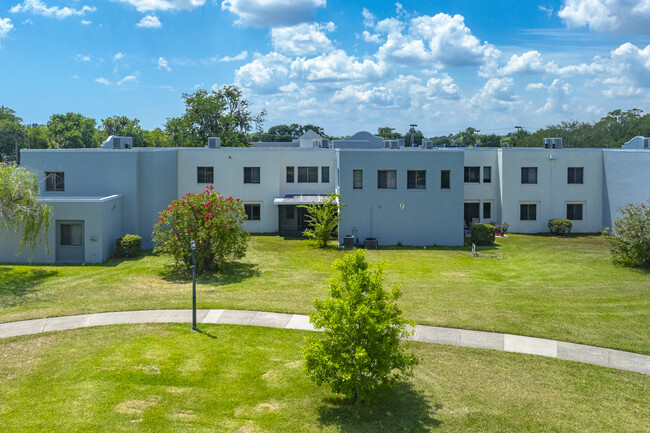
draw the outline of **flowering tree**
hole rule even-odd
[[[179,200],[172,201],[168,207],[159,212],[160,217],[153,226],[152,238],[156,244],[154,251],[173,254],[177,268],[190,268],[192,263],[191,239],[196,242],[197,269],[200,272],[217,268],[228,260],[244,257],[249,235],[242,227],[246,217],[243,205],[239,198],[230,197],[226,198],[214,191],[214,186],[209,186],[203,193],[197,194],[188,193]]]
[[[614,221],[611,236],[609,236],[611,253],[613,262],[621,265],[635,267],[650,268],[650,199],[647,204],[629,204],[619,210],[622,216]]]

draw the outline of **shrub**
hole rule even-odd
[[[318,313],[310,315],[310,321],[315,327],[324,331],[323,336],[308,336],[308,345],[304,347],[305,369],[309,376],[319,385],[328,382],[334,391],[353,397],[354,401],[370,399],[374,391],[380,386],[393,383],[403,377],[411,375],[417,359],[404,351],[400,338],[410,335],[402,312],[396,303],[402,293],[396,284],[388,292],[382,288],[383,272],[381,264],[376,271],[371,271],[362,250],[354,250],[333,263],[334,268],[340,272],[339,280],[332,280],[330,284],[330,297],[322,301],[313,301]]]
[[[622,216],[614,221],[611,236],[609,236],[612,259],[614,263],[626,266],[635,267],[650,268],[650,199],[647,204],[630,204],[618,210]]]
[[[493,244],[495,239],[495,230],[494,226],[487,224],[474,224],[471,229],[471,243],[481,246],[488,246]]]
[[[246,251],[249,234],[242,229],[246,216],[241,199],[231,197],[225,198],[213,190],[214,186],[209,186],[203,193],[197,194],[188,193],[179,200],[172,201],[168,207],[159,212],[160,217],[153,226],[153,240],[157,244],[154,251],[173,254],[177,269],[191,269],[192,262],[191,239],[196,242],[197,271],[201,272],[217,268],[228,260],[242,258]]]
[[[339,194],[330,193],[323,201],[323,204],[314,204],[299,206],[307,210],[306,220],[309,226],[303,233],[303,235],[315,241],[316,245],[322,249],[326,246],[331,238],[332,234],[337,228],[340,216],[340,205],[338,202]]]
[[[572,228],[572,224],[571,220],[557,218],[559,219],[550,219],[548,222],[548,226],[549,230],[552,234],[559,235],[566,235],[570,233]]]
[[[137,235],[127,234],[115,240],[115,256],[120,257],[135,257],[140,253],[141,249],[141,237]]]

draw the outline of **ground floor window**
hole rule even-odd
[[[260,204],[244,204],[245,213],[246,213],[248,221],[249,220],[260,220],[261,218],[261,208]]]
[[[536,204],[521,204],[520,207],[520,220],[523,221],[535,221],[536,219]]]
[[[78,223],[62,223],[59,225],[60,229],[59,244],[62,246],[82,246],[83,242],[83,231],[82,224]]]
[[[491,218],[491,203],[489,202],[484,202],[483,205],[483,219],[486,220]]]
[[[582,220],[583,218],[583,205],[581,204],[567,204],[567,209],[566,216],[567,214],[567,219],[572,220]]]

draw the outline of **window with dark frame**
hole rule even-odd
[[[377,189],[396,189],[396,170],[378,170],[377,183]]]
[[[214,183],[214,168],[212,167],[197,167],[197,183]]]
[[[521,183],[524,184],[537,184],[537,167],[522,167],[521,170]]]
[[[321,169],[321,183],[329,183],[329,166],[322,166]]]
[[[63,192],[65,188],[64,176],[64,172],[45,172],[45,176],[46,192]]]
[[[583,184],[584,167],[568,167],[568,176],[567,183],[570,184]]]
[[[579,221],[583,220],[583,204],[567,204],[566,218],[569,220]]]
[[[60,228],[59,245],[64,246],[83,246],[83,241],[82,236],[83,232],[82,225],[78,223],[63,224],[63,223],[59,226]]]
[[[484,166],[483,169],[483,183],[491,183],[491,166]]]
[[[483,202],[483,219],[487,219],[486,220],[491,218],[491,202]]]
[[[353,170],[353,189],[363,189],[363,170]]]
[[[480,167],[464,167],[464,182],[467,183],[479,183],[480,181]]]
[[[318,166],[311,166],[309,167],[298,167],[298,183],[318,183]]]
[[[450,170],[441,170],[441,189],[450,189]]]
[[[247,184],[260,184],[260,167],[244,167],[244,183]]]
[[[535,221],[536,219],[536,204],[521,204],[520,207],[520,220],[523,221]]]
[[[244,204],[244,209],[248,220],[257,221],[261,220],[261,208],[260,204]]]
[[[294,183],[295,181],[294,172],[294,168],[292,165],[291,167],[287,166],[286,169],[286,182],[289,183]]]
[[[426,170],[407,170],[407,189],[426,189]]]

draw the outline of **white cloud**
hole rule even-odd
[[[374,27],[376,31],[382,34],[387,34],[400,33],[405,27],[405,23],[396,18],[387,18],[380,21]]]
[[[471,98],[469,102],[471,106],[479,108],[485,111],[511,111],[517,108],[519,104],[519,98],[513,93],[514,81],[511,77],[504,77],[502,78],[490,78],[480,90]]]
[[[545,89],[546,87],[542,82],[539,82],[535,83],[530,83],[526,85],[526,91],[531,91]]]
[[[388,71],[387,65],[382,62],[376,62],[370,59],[366,59],[359,61],[353,56],[349,56],[341,49],[309,59],[303,58],[296,58],[291,65],[292,76],[298,77],[306,81],[315,82],[331,82],[347,80],[375,81],[385,76]]]
[[[305,23],[290,27],[272,28],[271,33],[272,42],[275,50],[284,54],[298,56],[316,54],[326,52],[332,50],[333,46],[331,40],[326,36],[325,32],[331,32],[335,30],[336,26],[331,22],[325,24],[311,23]]]
[[[520,74],[536,74],[545,72],[546,68],[541,55],[538,51],[529,51],[522,54],[521,56],[513,55],[505,66],[498,71],[503,75]]]
[[[415,39],[407,36],[404,36],[400,33],[389,33],[385,44],[380,47],[378,51],[378,57],[386,61],[406,65],[412,65],[426,62],[430,60],[432,55],[427,50],[423,41],[419,39]]]
[[[459,99],[460,95],[459,87],[449,75],[444,73],[439,77],[434,77],[428,80],[425,86],[427,95],[432,98],[438,98],[452,100]]]
[[[82,20],[80,21],[82,25],[88,25],[92,24],[92,21],[90,20]]]
[[[543,86],[548,90],[549,96],[547,97],[545,105],[540,108],[535,112],[539,114],[544,113],[561,113],[569,110],[568,98],[571,92],[571,85],[558,79],[556,79],[548,86]]]
[[[75,56],[75,60],[77,61],[86,62],[90,62],[91,60],[90,56],[78,54]]]
[[[159,19],[156,15],[147,15],[142,18],[136,25],[137,27],[148,28],[162,28],[162,24]]]
[[[570,27],[581,27],[586,26],[595,31],[621,33],[641,33],[646,34],[650,33],[650,28],[647,24],[650,20],[650,1],[646,0],[564,0],[564,6],[558,11],[558,16]]]
[[[291,59],[278,53],[273,52],[265,55],[256,54],[253,61],[244,65],[235,71],[235,82],[244,87],[249,88],[259,94],[270,94],[278,92],[279,87],[283,85],[290,72],[290,67]]]
[[[206,0],[112,0],[119,2],[128,4],[136,8],[137,11],[142,12],[177,10],[190,10],[204,5]]]
[[[14,27],[9,18],[0,18],[0,40],[6,37],[7,37],[8,34],[13,28]]]
[[[96,11],[96,7],[89,6],[85,5],[78,9],[66,7],[61,7],[55,6],[49,7],[41,0],[24,0],[23,3],[18,3],[9,10],[12,13],[34,13],[34,14],[62,19],[72,16],[83,16],[87,13],[90,13]]]
[[[127,75],[129,76],[125,76],[124,78],[117,82],[118,85],[133,84],[137,84],[138,82],[138,80],[136,76],[134,75]]]
[[[538,5],[538,9],[543,12],[548,16],[546,17],[551,17],[554,11],[554,8],[552,7],[546,7],[542,5]]]
[[[642,49],[631,43],[625,43],[620,46],[611,52],[612,68],[615,74],[628,80],[639,87],[650,88],[650,44]]]
[[[103,77],[100,77],[94,80],[94,81],[101,84],[105,85],[109,85],[111,84],[110,81]]]
[[[377,33],[372,34],[366,30],[365,29],[362,33],[363,40],[366,42],[380,44],[382,41],[381,35]]]
[[[375,23],[375,17],[368,9],[364,8],[362,10],[363,21],[363,25],[367,27],[373,27]]]
[[[227,62],[240,61],[244,60],[248,57],[248,53],[246,50],[242,51],[238,54],[234,56],[225,56],[220,58],[218,62]]]
[[[123,58],[124,57],[123,53],[119,52],[117,53],[113,56],[113,61],[117,61]]]
[[[79,76],[75,74],[70,77],[74,79],[79,79]]]
[[[326,6],[326,0],[224,0],[221,4],[222,10],[226,10],[238,16],[236,23],[240,25],[248,26],[265,27],[290,26],[312,20],[317,9]]]
[[[169,65],[167,60],[162,57],[161,56],[158,60],[158,64],[157,69],[163,70],[166,71],[171,71],[171,67]]]

